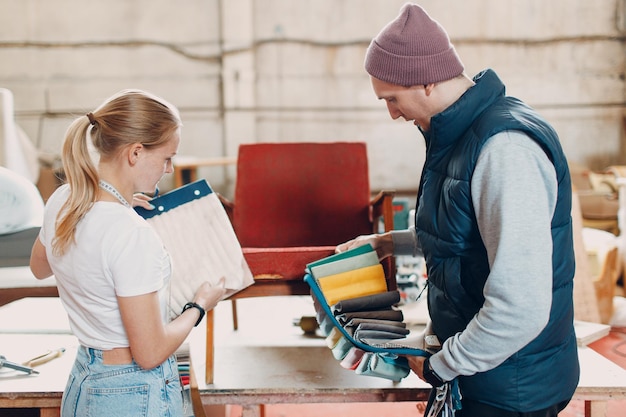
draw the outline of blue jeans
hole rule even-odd
[[[182,390],[176,361],[173,355],[159,366],[149,370],[144,370],[135,363],[120,365],[104,365],[102,358],[102,351],[80,346],[62,398],[61,417],[125,417],[129,416],[144,417],[180,417],[184,416]]]

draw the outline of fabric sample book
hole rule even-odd
[[[139,207],[134,208],[156,231],[162,240],[171,257],[173,273],[170,285],[170,317],[174,318],[180,314],[184,305],[192,300],[198,288],[205,282],[216,284],[223,276],[227,290],[224,299],[254,283],[254,279],[245,259],[242,250],[226,213],[220,201],[207,182],[203,179],[178,188],[151,200],[156,209],[149,210]]]

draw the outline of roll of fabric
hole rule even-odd
[[[352,347],[348,352],[345,357],[340,363],[341,366],[346,369],[355,370],[358,366],[362,358],[365,353],[363,350],[356,347]]]
[[[387,310],[367,311],[363,311],[353,312],[341,314],[336,317],[339,323],[343,326],[351,320],[355,318],[363,318],[378,319],[395,321],[402,322],[404,318],[402,311],[398,310],[389,309]]]
[[[397,382],[409,375],[410,369],[406,364],[394,359],[386,360],[382,354],[379,354],[366,352],[366,353],[361,361],[355,371],[357,374],[380,377],[392,380]],[[369,355],[366,359],[365,355]]]
[[[394,291],[389,291],[382,293],[359,297],[340,301],[331,307],[331,308],[335,315],[348,312],[363,311],[386,309],[400,302],[400,292],[396,290]]]
[[[378,324],[386,326],[391,326],[403,328],[406,328],[406,323],[397,321],[389,320],[372,319],[364,318],[354,318],[345,324],[344,328],[353,327],[351,328],[355,329],[361,324],[367,323],[370,324]]]
[[[342,335],[336,344],[331,350],[333,355],[336,360],[340,361],[344,359],[348,353],[350,349],[355,346],[346,338]]]
[[[396,333],[388,332],[384,331],[370,330],[356,330],[353,337],[358,340],[363,342],[366,340],[377,339],[386,340],[397,339],[401,339],[406,336]]]
[[[394,333],[400,335],[408,335],[411,331],[404,326],[397,326],[385,324],[366,322],[358,324],[357,331],[367,331],[365,330],[374,331],[379,331],[389,333]]]

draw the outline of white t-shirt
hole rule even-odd
[[[69,185],[63,185],[56,190],[47,202],[44,215],[44,223],[40,233],[40,239],[46,248],[46,253],[56,279],[61,300],[68,314],[71,328],[82,345],[102,350],[129,346],[128,339],[122,322],[116,296],[136,296],[158,291],[161,303],[162,319],[166,322],[168,292],[172,268],[170,258],[159,237],[150,225],[134,211],[116,202],[96,202],[77,226],[74,242],[62,257],[53,256],[51,243],[55,235],[55,225],[58,213],[69,194]]]

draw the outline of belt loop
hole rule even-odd
[[[95,359],[95,353],[93,348],[88,347],[84,347],[87,353],[89,360],[89,364],[93,364]]]

